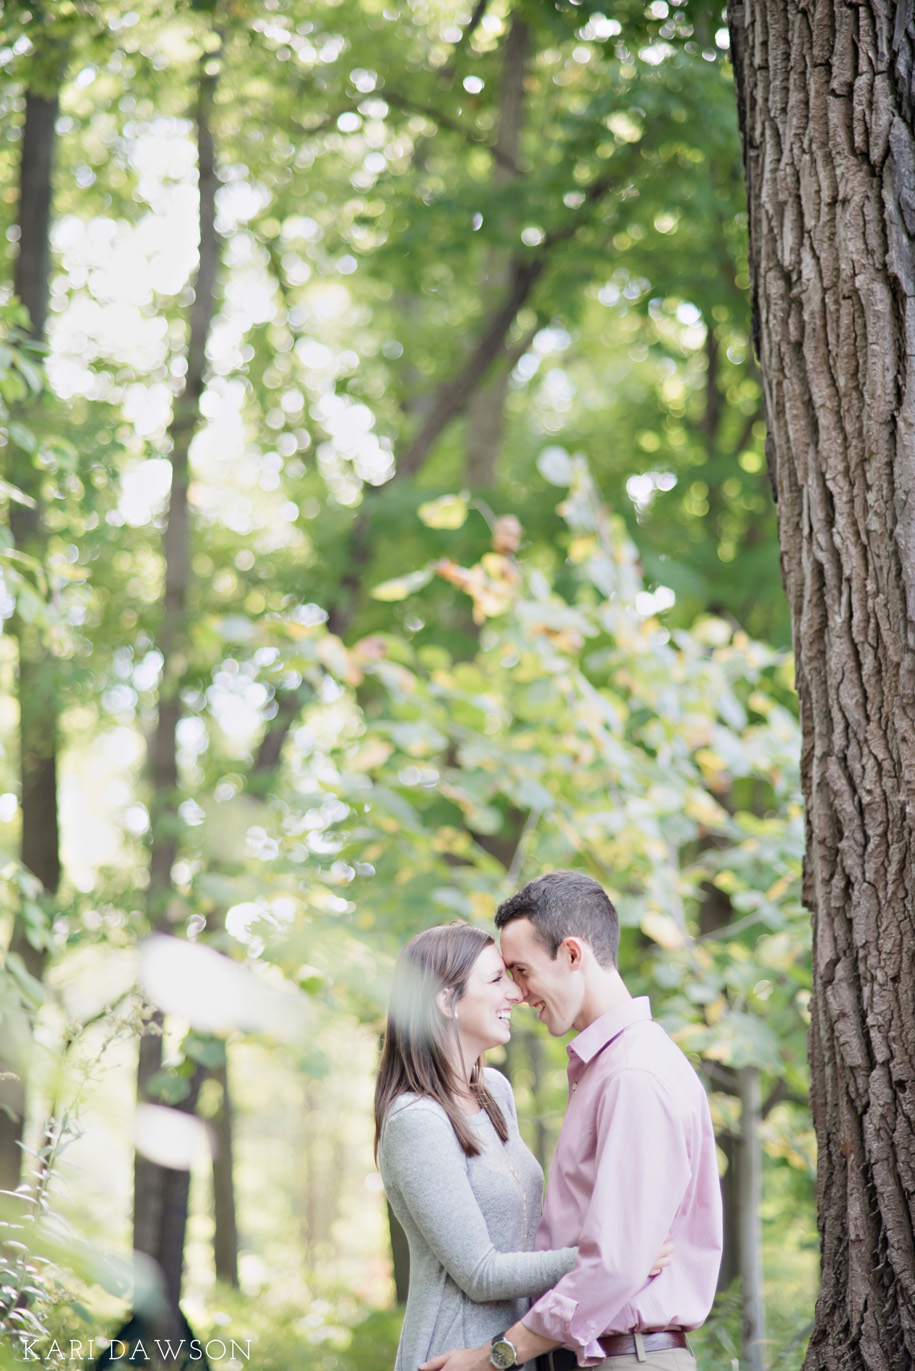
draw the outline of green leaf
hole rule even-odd
[[[14,362],[33,394],[38,395],[42,391],[44,382],[41,369],[21,351],[14,354]]]
[[[8,427],[9,435],[13,442],[26,453],[33,454],[38,450],[38,440],[31,430],[17,421],[11,421]]]
[[[4,498],[34,509],[37,507],[36,502],[32,497],[14,485],[0,477],[0,498]]]
[[[226,1052],[225,1043],[222,1039],[189,1033],[184,1042],[183,1049],[185,1054],[197,1063],[210,1069],[216,1069],[226,1064]]]
[[[150,1097],[164,1104],[175,1105],[185,1100],[190,1092],[190,1082],[186,1077],[180,1076],[169,1070],[161,1070],[150,1077],[147,1083],[147,1092]]]
[[[572,459],[566,450],[558,446],[551,446],[544,449],[537,458],[537,467],[539,472],[549,483],[559,487],[566,487],[571,483],[573,472]]]
[[[430,564],[425,568],[421,569],[400,577],[393,578],[376,585],[371,592],[374,599],[387,602],[394,602],[403,600],[428,584],[435,574],[434,564]]]

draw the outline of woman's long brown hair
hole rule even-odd
[[[466,1156],[479,1155],[481,1148],[455,1096],[460,1082],[452,1064],[449,1048],[460,1047],[454,1015],[472,969],[481,952],[495,941],[487,932],[458,920],[420,932],[405,946],[396,963],[374,1101],[376,1161],[382,1129],[390,1107],[399,1096],[408,1092],[435,1100],[445,1111]],[[482,1056],[473,1065],[470,1078],[470,1092],[487,1113],[503,1143],[509,1137],[502,1111],[484,1083]],[[435,1001],[442,988],[452,991],[452,1017],[449,1021]]]

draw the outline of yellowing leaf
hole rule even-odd
[[[373,737],[363,744],[349,761],[349,766],[354,770],[361,772],[369,772],[381,767],[395,749],[391,743]]]
[[[383,601],[390,602],[401,601],[427,584],[431,579],[434,573],[435,568],[431,565],[403,576],[389,579],[374,587],[371,592],[373,598]]]
[[[795,879],[793,873],[789,872],[777,879],[767,891],[766,896],[767,900],[775,901],[779,899],[789,888]]]
[[[466,830],[447,825],[440,828],[433,837],[432,844],[433,850],[440,853],[447,853],[455,855],[465,855],[471,851],[472,842],[469,834]]]
[[[328,672],[338,679],[352,685],[359,685],[363,678],[361,671],[354,665],[349,651],[336,635],[329,634],[318,642],[317,649],[318,659]]]
[[[664,949],[672,951],[681,948],[685,941],[684,933],[672,916],[656,911],[648,911],[641,920],[641,931]]]
[[[706,792],[697,788],[688,793],[684,802],[684,811],[689,818],[707,827],[717,827],[726,823],[728,817],[725,810]]]
[[[463,526],[469,511],[466,492],[458,495],[451,494],[442,496],[419,506],[418,513],[421,520],[430,528],[453,530]]]
[[[610,115],[606,120],[606,125],[618,141],[626,143],[634,143],[641,140],[644,130],[640,122],[627,112],[619,111]]]
[[[481,891],[473,891],[470,896],[470,900],[472,915],[479,920],[491,920],[493,912],[493,902],[492,897]]]
[[[589,533],[572,538],[568,547],[568,559],[573,565],[578,565],[587,559],[595,550],[597,546],[597,541],[595,536]]]

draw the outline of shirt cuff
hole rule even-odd
[[[576,1317],[579,1310],[579,1302],[555,1289],[542,1296],[522,1319],[523,1324],[533,1332],[551,1341],[559,1343],[575,1353],[579,1365],[585,1367],[598,1364],[606,1358],[596,1341],[604,1330],[596,1324]]]

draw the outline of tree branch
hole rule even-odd
[[[359,107],[368,99],[379,98],[395,108],[427,117],[440,128],[456,134],[470,144],[489,153],[497,163],[513,174],[519,174],[519,166],[496,144],[492,143],[482,135],[476,134],[472,128],[437,109],[400,92],[388,89],[382,83],[368,91],[360,93],[358,100],[353,100],[321,116],[317,122],[307,125],[299,122],[299,126],[311,138],[335,124],[342,114],[359,111]]]
[[[269,722],[261,739],[250,773],[246,789],[249,793],[260,794],[270,781],[279,761],[284,746],[305,702],[312,695],[310,690],[303,682],[298,688],[276,693],[277,713]]]
[[[587,219],[587,211],[617,183],[617,175],[607,174],[591,184],[579,209],[566,224],[546,235],[537,252],[524,259],[516,259],[511,270],[507,294],[484,327],[483,332],[456,380],[444,384],[438,391],[428,415],[420,430],[397,463],[397,476],[412,475],[421,468],[435,443],[448,423],[463,411],[470,397],[504,347],[506,337],[516,317],[548,264],[549,255],[556,246],[569,240]]]

